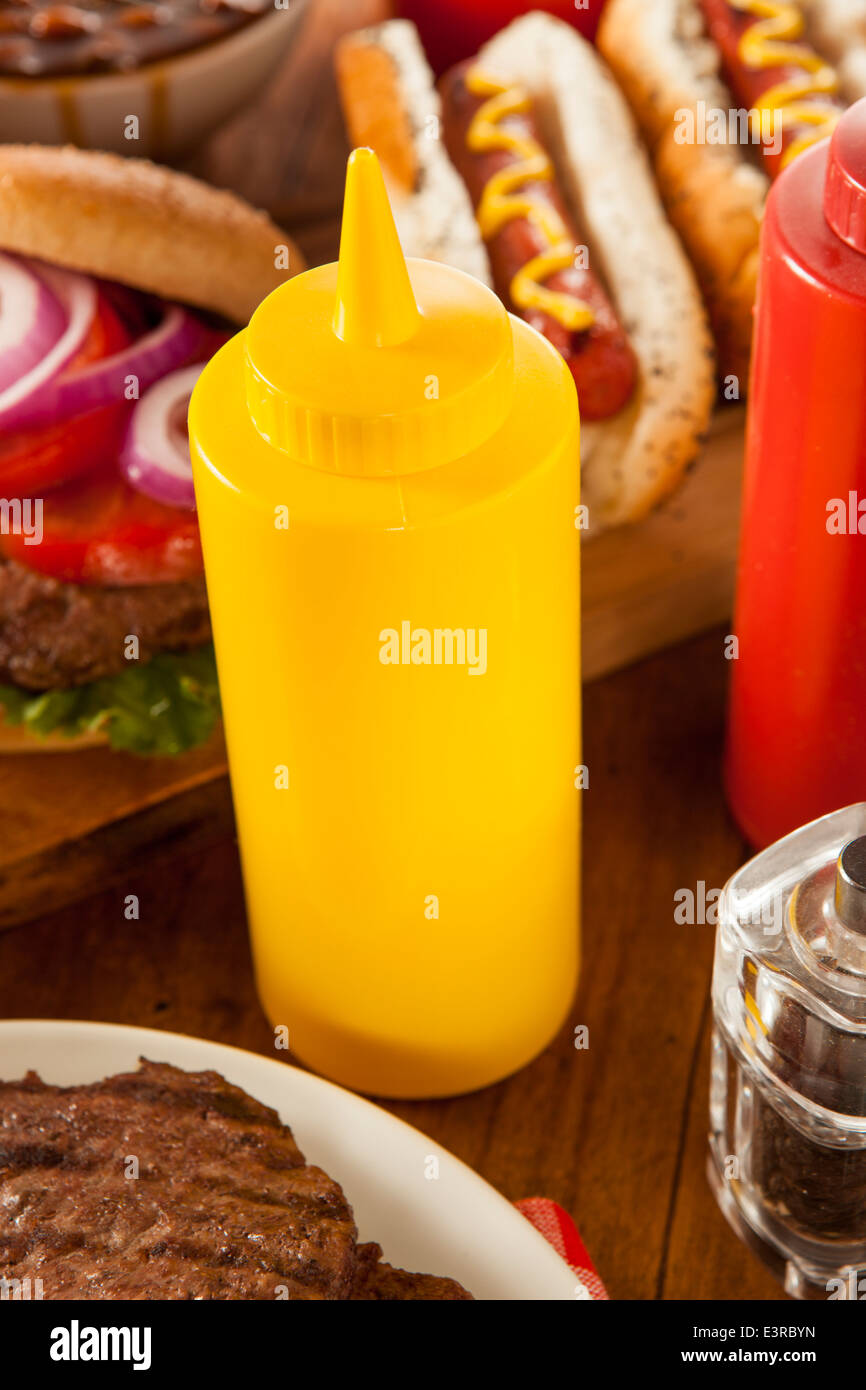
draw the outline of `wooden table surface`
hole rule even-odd
[[[719,631],[589,686],[585,698],[585,757],[591,776],[585,799],[582,979],[571,1019],[545,1054],[512,1079],[471,1096],[440,1102],[402,1103],[387,1106],[465,1160],[509,1198],[551,1196],[572,1213],[613,1298],[781,1299],[777,1285],[727,1229],[705,1181],[710,976],[713,928],[674,923],[674,894],[680,888],[721,887],[746,854],[723,804],[719,768],[727,664]],[[273,1054],[272,1035],[254,994],[237,851],[228,840],[205,851],[186,849],[154,874],[148,861],[99,895],[0,935],[0,1017],[80,1018],[166,1028]],[[333,255],[346,147],[331,76],[330,49],[337,33],[381,16],[383,0],[314,0],[290,60],[258,104],[223,130],[189,166],[271,209],[297,237],[313,262]],[[140,898],[140,921],[124,919],[124,897],[132,892]],[[589,1029],[589,1047],[576,1051],[573,1030],[580,1023]]]

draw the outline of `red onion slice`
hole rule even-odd
[[[0,254],[0,393],[36,367],[61,337],[67,319],[61,304],[44,282],[21,259]]]
[[[189,401],[194,385],[205,365],[203,361],[172,372],[154,385],[143,395],[134,408],[119,460],[121,472],[133,487],[158,502],[177,507],[193,508],[195,504],[186,420]]]
[[[0,427],[3,431],[21,428],[24,424],[44,421],[46,414],[44,403],[50,385],[79,350],[91,327],[97,307],[96,287],[88,277],[52,267],[34,267],[26,262],[29,270],[52,291],[65,313],[65,324],[59,337],[30,369],[26,370],[0,392]]]
[[[63,369],[72,354],[65,353],[59,366],[54,361],[52,370],[43,369],[20,384],[26,391],[15,411],[6,418],[3,413],[3,400],[0,396],[0,426],[19,429],[61,421],[109,405],[137,399],[162,377],[213,344],[214,333],[202,321],[180,306],[165,303],[163,319],[156,327],[119,352],[92,362],[76,371],[65,373]],[[67,274],[45,266],[43,272],[48,279]],[[84,280],[92,294],[96,293],[94,283],[85,277],[76,277]],[[130,397],[126,394],[133,380],[136,394]]]
[[[199,356],[212,331],[183,307],[165,303],[163,319],[158,326],[115,355],[98,360],[71,374],[59,376],[46,396],[45,404],[52,420],[69,418],[106,405],[125,401],[129,378],[135,378],[137,394],[131,400],[140,399],[154,384],[194,356]]]

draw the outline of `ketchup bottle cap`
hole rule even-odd
[[[856,251],[866,254],[866,97],[849,109],[839,122],[832,137],[824,194],[824,213],[826,221],[839,238]]]

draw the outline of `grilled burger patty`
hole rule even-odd
[[[61,1088],[46,1085],[32,1072],[21,1082],[0,1085],[0,1271],[11,1277],[41,1278],[45,1299],[196,1299],[273,1298],[284,1284],[291,1299],[318,1300],[348,1298],[354,1276],[356,1232],[351,1210],[338,1184],[320,1170],[306,1165],[291,1133],[274,1112],[212,1072],[188,1074],[173,1067],[145,1062],[139,1071],[90,1085]],[[129,1176],[131,1159],[137,1163],[138,1176]]]
[[[344,1299],[464,1299],[471,1297],[454,1281],[396,1271],[379,1262],[379,1246],[359,1246],[352,1211],[339,1185],[318,1168],[307,1165],[290,1131],[274,1112],[214,1072],[191,1073],[143,1059],[138,1071],[91,1084],[63,1088],[45,1084],[32,1071],[21,1081],[0,1083],[0,1277],[40,1279],[45,1300]]]
[[[393,1267],[381,1261],[382,1249],[377,1243],[358,1246],[358,1260],[351,1298],[361,1301],[473,1301],[473,1296],[454,1280],[433,1275],[414,1273]]]
[[[129,665],[124,653],[125,638],[134,633],[139,639],[139,660],[144,661],[162,651],[186,650],[209,641],[211,634],[204,580],[140,587],[90,588],[62,582],[0,558],[0,681],[36,691],[73,687],[119,673]]]

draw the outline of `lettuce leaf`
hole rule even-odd
[[[113,748],[147,755],[176,755],[207,742],[221,711],[213,646],[209,645],[184,653],[158,655],[143,666],[133,662],[122,673],[72,689],[32,693],[14,686],[0,685],[0,704],[6,724],[23,725],[35,735],[59,734],[72,738],[85,733],[104,732]]]

